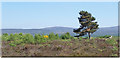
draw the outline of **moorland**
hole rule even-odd
[[[38,34],[32,35],[28,33],[25,34],[21,33],[9,34],[5,33],[1,36],[2,38],[2,56],[118,56],[118,36],[112,36],[112,38],[108,38],[111,36],[109,35],[95,37],[91,37],[89,40],[88,37],[75,37],[71,36],[69,32],[68,32],[66,33],[65,33],[61,35],[56,34],[52,33],[51,33],[47,35],[42,34]]]

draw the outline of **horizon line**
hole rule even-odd
[[[52,26],[48,27],[38,28],[0,28],[1,29],[41,29],[48,28],[61,27],[71,28],[75,28],[75,27],[71,27],[61,26]],[[98,28],[102,28],[113,27],[117,27],[115,26],[102,26],[104,27],[100,27]],[[76,27],[76,28],[77,28],[78,27]]]

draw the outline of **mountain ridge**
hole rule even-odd
[[[14,33],[30,33],[34,35],[36,33],[44,34],[48,34],[52,32],[54,33],[63,34],[67,32],[68,32],[72,35],[74,35],[72,36],[76,35],[73,31],[73,29],[78,29],[76,28],[66,27],[56,26],[54,27],[50,27],[38,29],[2,29],[2,33],[9,33],[7,34]],[[93,36],[97,36],[110,35],[117,36],[118,34],[118,26],[114,26],[112,27],[107,27],[99,28],[96,32],[91,35]]]
[[[72,28],[74,27],[70,27],[58,26],[53,26],[51,27],[38,28],[2,28],[5,29],[40,29],[53,28],[58,28],[56,27],[60,28],[58,27],[65,28]],[[101,28],[108,28],[119,27],[117,26],[113,26],[109,27],[98,27]]]

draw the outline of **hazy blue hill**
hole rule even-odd
[[[17,33],[29,33],[34,35],[36,33],[44,34],[48,34],[52,32],[56,33],[61,34],[68,32],[70,32],[70,34],[73,34],[72,30],[73,32],[73,28],[65,27],[47,27],[49,28],[36,29],[2,29],[2,33],[9,33],[7,34],[14,33],[12,34]]]
[[[2,29],[2,33],[8,33],[9,34],[14,33],[12,34],[17,33],[28,33],[33,34],[42,32],[41,31],[41,29]]]
[[[47,31],[56,33],[61,34],[68,32],[72,34],[74,32],[72,32],[74,28],[64,27],[47,27],[49,28],[45,28],[41,29],[44,31],[47,30]]]
[[[47,27],[49,28],[35,29],[2,29],[2,33],[9,33],[7,34],[14,33],[21,33],[19,32],[24,33],[30,33],[34,35],[36,33],[44,34],[42,33],[47,34],[48,34],[52,32],[56,33],[61,34],[68,32],[72,35],[75,35],[75,33],[73,33],[73,29],[74,29],[76,28],[64,27]],[[108,27],[100,28],[91,36],[97,36],[108,35],[112,35],[117,36],[118,34],[118,26],[113,26],[115,27]]]
[[[100,28],[92,35],[96,36],[95,35],[97,36],[102,35],[100,36],[105,35],[111,35],[118,36],[118,26],[113,26],[115,27],[108,27]]]

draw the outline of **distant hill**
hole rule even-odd
[[[34,35],[36,33],[44,34],[48,34],[52,32],[57,33],[60,35],[61,34],[68,32],[72,35],[73,35],[74,37],[75,33],[73,33],[73,29],[74,29],[76,28],[64,27],[47,27],[49,28],[35,29],[2,29],[2,33],[9,33],[7,34],[14,33],[30,33]],[[118,36],[118,26],[113,26],[115,27],[109,27],[99,28],[96,32],[91,35],[93,36],[98,36],[109,35]]]
[[[97,36],[101,35],[101,36],[105,35],[109,35],[118,36],[118,26],[113,26],[115,27],[109,27],[99,28],[93,35],[93,36]]]

